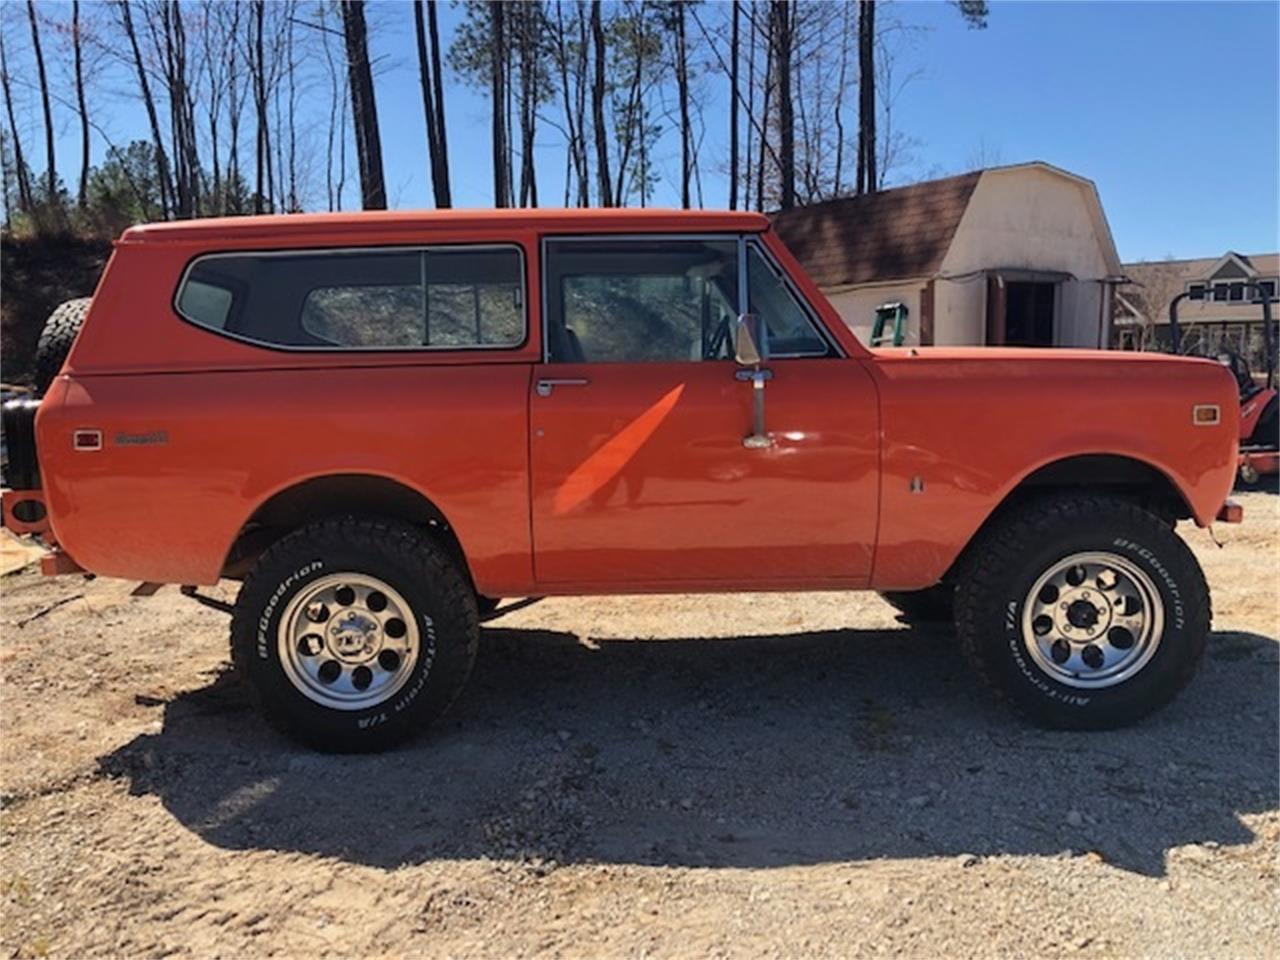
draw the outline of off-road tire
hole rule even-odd
[[[386,749],[421,731],[444,714],[465,685],[477,655],[478,633],[475,593],[446,549],[417,527],[391,521],[349,517],[318,522],[291,533],[264,552],[246,578],[236,601],[231,628],[231,651],[235,671],[246,681],[252,696],[267,719],[288,736],[324,752],[370,752]],[[411,607],[421,638],[421,651],[403,687],[380,704],[364,710],[343,710],[324,706],[305,695],[289,680],[278,651],[277,632],[289,601],[315,579],[338,572],[360,573],[377,578],[395,589]]]
[[[1107,729],[1129,725],[1167,704],[1191,680],[1204,651],[1211,619],[1210,596],[1202,571],[1190,549],[1164,520],[1119,496],[1083,495],[1053,495],[1027,503],[995,521],[971,548],[961,566],[955,597],[956,625],[963,652],[982,680],[999,696],[1036,724],[1056,729]],[[1093,551],[1109,552],[1137,566],[1150,578],[1163,604],[1164,625],[1156,651],[1139,671],[1111,687],[1083,689],[1060,683],[1034,661],[1023,638],[1022,613],[1029,591],[1043,572],[1074,553]]]
[[[901,613],[907,621],[921,623],[951,623],[954,618],[954,584],[947,583],[916,591],[890,591],[880,593],[881,598]]]
[[[34,369],[35,388],[38,393],[43,394],[60,371],[88,312],[92,298],[80,298],[63,302],[53,312],[45,323],[37,344]]]

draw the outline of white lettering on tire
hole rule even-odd
[[[269,624],[279,603],[289,591],[293,585],[303,578],[323,568],[323,561],[317,560],[303,567],[291,574],[279,585],[266,605],[258,622],[256,649],[259,659],[267,660],[270,646],[268,635]]]

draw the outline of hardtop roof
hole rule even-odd
[[[464,209],[255,215],[188,220],[146,224],[128,228],[118,241],[125,244],[142,243],[250,241],[277,238],[322,240],[326,235],[342,236],[363,235],[372,240],[382,233],[402,242],[407,231],[448,232],[472,230],[535,229],[541,232],[587,233],[594,232],[763,232],[770,222],[762,213],[659,209],[545,209],[511,208],[507,209]]]

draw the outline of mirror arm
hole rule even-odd
[[[773,374],[771,370],[758,368],[751,370],[740,370],[736,372],[736,380],[751,382],[753,398],[752,433],[743,438],[742,445],[749,449],[762,449],[772,446],[772,440],[766,432],[764,418],[764,393],[766,382],[772,378]]]

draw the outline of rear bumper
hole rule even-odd
[[[0,493],[0,509],[3,515],[3,525],[17,535],[40,535],[47,538],[50,534],[50,526],[47,508],[42,490],[20,490],[2,489]]]
[[[86,572],[75,560],[59,546],[53,535],[42,490],[20,490],[2,489],[0,493],[0,512],[3,516],[3,526],[17,536],[30,535],[39,536],[48,546],[46,553],[40,557],[41,574],[51,576]]]

